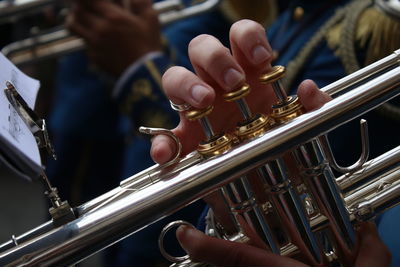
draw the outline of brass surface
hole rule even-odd
[[[222,154],[231,148],[233,144],[234,138],[232,135],[227,134],[223,134],[215,138],[203,143],[200,143],[197,150],[200,154],[206,157],[210,157]]]
[[[283,103],[276,103],[278,104],[272,106],[272,108],[271,117],[274,119],[275,123],[280,124],[291,120],[295,118],[304,113],[302,104],[300,102],[298,97],[296,96],[288,96],[287,100]]]
[[[250,91],[250,86],[247,84],[243,84],[238,90],[227,93],[223,95],[224,99],[229,102],[231,102],[242,98],[248,95]]]
[[[259,115],[249,122],[245,124],[237,126],[236,133],[239,139],[242,140],[250,139],[261,135],[270,128],[271,120],[272,119],[264,115]]]
[[[213,108],[213,106],[208,106],[207,108],[199,110],[192,110],[187,112],[186,115],[185,115],[188,120],[193,121],[200,119],[208,115],[212,112]]]
[[[261,83],[263,83],[265,84],[274,82],[282,78],[285,74],[285,70],[286,70],[284,66],[280,66],[279,65],[272,67],[272,70],[268,73],[261,75],[259,79]]]

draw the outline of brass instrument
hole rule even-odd
[[[237,228],[235,232],[225,233],[218,223],[210,222],[208,233],[239,242],[248,240],[236,216],[241,215],[275,253],[292,256],[302,253],[311,265],[340,262],[343,256],[354,246],[355,238],[353,227],[360,221],[367,220],[400,202],[400,146],[368,162],[367,134],[364,127],[365,147],[362,157],[354,166],[343,168],[335,164],[324,135],[333,129],[395,97],[400,94],[400,49],[389,56],[321,89],[335,98],[317,110],[303,114],[295,96],[288,97],[280,90],[279,79],[285,71],[280,67],[274,68],[274,72],[262,77],[262,82],[271,82],[280,100],[274,107],[273,120],[264,115],[252,116],[242,96],[249,90],[244,86],[241,90],[225,96],[228,101],[237,101],[245,118],[235,134],[215,135],[206,119],[207,111],[192,111],[188,113],[189,117],[201,120],[210,135],[208,140],[199,145],[199,150],[166,165],[155,165],[121,182],[120,186],[74,209],[77,218],[60,226],[56,226],[50,221],[24,234],[15,237],[0,246],[0,266],[53,266],[73,264],[207,195],[218,191],[223,196]],[[259,199],[248,179],[252,175],[256,176],[264,193]],[[196,266],[202,263],[193,263],[187,257],[177,258],[169,256],[178,265]],[[339,179],[333,175],[329,164],[345,172]],[[296,162],[297,174],[288,171],[288,158]],[[153,130],[158,135],[161,130]],[[151,133],[153,129],[144,129]]]
[[[42,34],[38,34],[26,39],[14,42],[4,47],[1,51],[8,58],[16,65],[30,64],[36,61],[60,56],[65,54],[84,49],[86,45],[82,39],[70,34],[64,27],[57,27],[57,28]],[[153,8],[159,13],[159,23],[164,26],[174,22],[180,20],[195,16],[212,10],[218,6],[221,0],[207,0],[192,6],[185,7],[182,0],[165,0],[153,4]],[[0,22],[17,20],[21,17],[28,15],[35,11],[47,6],[52,6],[61,2],[54,0],[13,0],[0,2]]]

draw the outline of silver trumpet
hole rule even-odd
[[[81,50],[85,48],[85,44],[83,40],[73,35],[62,26],[42,34],[35,34],[31,37],[26,39],[14,42],[4,47],[1,52],[12,61],[15,65],[21,65],[33,63],[40,60],[57,57],[62,55]],[[207,0],[195,5],[185,7],[182,0],[165,0],[153,4],[153,8],[160,13],[158,17],[161,25],[165,26],[171,23],[210,11],[214,9],[220,4],[221,0]],[[57,0],[12,0],[0,2],[0,23],[6,21],[14,21],[22,17],[26,16],[43,8],[53,6],[63,1]]]
[[[141,229],[214,192],[221,196],[233,227],[228,232],[210,211],[207,233],[221,238],[246,243],[249,239],[244,232],[241,217],[275,253],[292,257],[303,255],[308,264],[316,266],[338,262],[346,264],[343,260],[354,245],[355,239],[354,228],[358,222],[368,220],[398,203],[400,199],[400,146],[374,159],[367,161],[368,147],[367,134],[363,126],[364,150],[359,162],[347,168],[337,166],[332,155],[325,134],[341,125],[399,95],[400,91],[400,49],[387,57],[321,89],[335,98],[317,110],[303,114],[295,96],[288,97],[280,90],[279,79],[284,72],[279,67],[261,78],[262,82],[272,82],[279,99],[270,117],[263,115],[252,116],[243,98],[247,91],[246,86],[234,94],[225,95],[226,100],[237,101],[245,118],[234,134],[214,134],[206,117],[209,111],[188,111],[187,117],[199,119],[210,138],[199,145],[199,149],[181,159],[177,159],[166,165],[155,165],[121,182],[120,186],[74,209],[75,219],[57,226],[50,221],[22,235],[14,237],[0,246],[0,266],[50,266],[69,265],[80,261]],[[172,257],[162,248],[163,253],[178,266],[199,266],[187,257]],[[332,174],[331,166],[344,173],[339,178]],[[157,134],[164,130],[144,129],[149,132]],[[173,226],[185,223],[176,221]],[[172,227],[168,226],[162,235]]]

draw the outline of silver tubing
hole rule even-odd
[[[350,89],[354,86],[358,85],[380,73],[386,72],[389,69],[400,65],[400,48],[391,54],[386,57],[379,60],[361,69],[348,75],[343,78],[336,81],[320,89],[323,91],[334,97],[340,93],[342,94],[347,91],[346,89]]]
[[[173,174],[167,174],[157,183],[151,184],[137,191],[89,213],[75,220],[0,254],[0,265],[19,266],[51,266],[62,264],[73,264],[135,232],[146,226],[207,195],[224,185],[271,160],[300,144],[308,141],[331,130],[389,100],[400,94],[400,67],[397,67],[340,96],[329,102],[319,109],[300,116],[289,123],[282,125],[258,138],[239,145],[229,152],[214,158],[204,160]]]
[[[0,51],[16,65],[30,64],[38,60],[52,58],[76,51],[82,50],[86,48],[84,40],[73,35],[63,27],[54,29],[50,32],[31,37],[20,41],[17,41],[6,46]],[[159,13],[158,17],[160,24],[164,26],[183,19],[209,12],[218,7],[222,0],[209,0],[187,7],[184,6],[181,0],[163,0],[165,1],[154,3],[153,8]],[[15,0],[7,5],[10,1],[0,1],[0,20],[4,20],[18,16],[22,16],[27,12],[31,12],[33,7],[42,8],[45,6],[50,6],[60,2],[59,0]],[[1,8],[2,3],[5,8]]]
[[[356,172],[351,174],[345,174],[336,179],[336,181],[341,190],[345,193],[345,196],[351,194],[355,191],[359,191],[360,189],[359,183],[367,184],[372,181],[379,180],[379,178],[376,178],[377,174],[386,173],[387,168],[388,170],[392,166],[400,166],[400,146],[399,146],[365,163],[361,169]]]

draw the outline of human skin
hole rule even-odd
[[[215,38],[209,35],[200,35],[191,41],[188,48],[190,59],[196,73],[194,73],[182,67],[176,66],[169,69],[163,76],[162,83],[165,94],[172,101],[177,104],[187,103],[199,110],[213,104],[214,109],[209,118],[215,132],[232,130],[241,119],[240,114],[235,104],[224,101],[221,94],[237,89],[246,82],[251,86],[251,91],[246,100],[253,114],[261,113],[268,114],[272,105],[276,99],[271,86],[259,83],[259,76],[271,70],[272,50],[267,40],[264,28],[258,23],[248,20],[242,20],[232,25],[230,32],[231,51],[225,47]],[[202,130],[198,122],[191,122],[181,113],[181,119],[179,124],[173,131],[179,138],[183,147],[183,155],[195,149],[197,145],[204,137]],[[306,80],[299,85],[297,93],[304,107],[307,111],[315,109],[330,100],[329,96],[318,89],[314,82]],[[168,161],[176,149],[174,143],[167,137],[161,135],[154,138],[152,144],[151,155],[156,162],[161,163]]]
[[[66,26],[70,31],[84,39],[87,47],[87,54],[92,64],[104,71],[117,77],[119,77],[128,66],[149,52],[158,51],[162,50],[161,34],[157,11],[153,9],[151,0],[139,0],[117,1],[100,0],[96,1],[75,1],[67,18]]]
[[[231,51],[225,47],[214,37],[207,35],[201,35],[193,39],[189,45],[189,56],[195,71],[194,73],[182,67],[172,67],[164,74],[162,82],[166,96],[173,102],[177,104],[189,103],[194,108],[201,109],[213,104],[215,108],[209,118],[216,131],[233,129],[240,117],[235,106],[230,103],[226,103],[222,98],[222,94],[237,89],[246,82],[251,85],[252,91],[245,99],[254,113],[269,113],[271,105],[277,100],[270,85],[261,85],[258,80],[259,76],[271,69],[272,50],[266,38],[265,31],[261,25],[249,20],[243,20],[233,24],[230,33]],[[213,264],[217,266],[307,266],[295,260],[270,253],[256,242],[251,245],[227,241],[207,236],[199,231],[187,226],[181,226],[177,231],[177,237],[182,246],[193,260]],[[370,267],[389,266],[391,257],[389,251],[380,239],[373,223],[362,223],[358,227],[354,266],[366,266]],[[197,145],[204,137],[198,123],[189,121],[181,112],[179,125],[173,131],[180,139],[185,154],[195,149]],[[305,110],[310,111],[318,108],[330,100],[330,96],[320,91],[312,80],[305,80],[299,85],[297,93]],[[176,150],[175,144],[168,137],[160,135],[155,137],[152,142],[151,154],[154,160],[159,163],[164,163],[172,157]],[[205,199],[214,211],[218,209],[217,197],[209,197]]]

